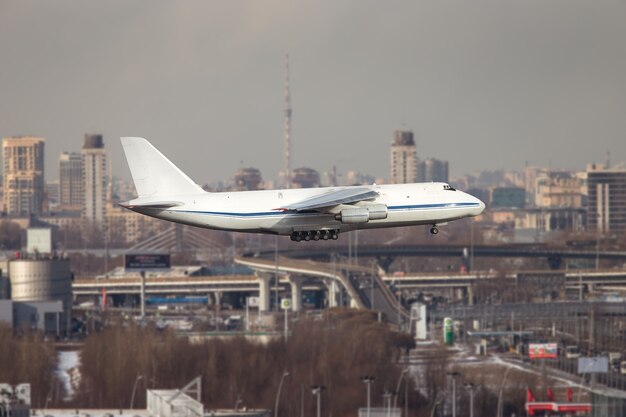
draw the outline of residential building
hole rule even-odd
[[[590,165],[587,170],[588,204],[587,223],[589,230],[596,231],[600,233],[617,232],[621,232],[626,231],[626,169],[609,169],[594,165]]]
[[[263,182],[261,172],[256,168],[248,167],[250,168],[241,168],[236,171],[234,178],[235,190],[240,191],[245,191],[258,190],[262,188],[262,184]]]
[[[305,167],[300,167],[302,168],[297,168],[292,171],[292,188],[312,188],[320,186],[320,177],[318,172],[314,169]]]
[[[414,140],[414,136],[412,131],[406,131],[398,130],[394,132],[394,138],[391,145],[391,162],[390,183],[413,183],[417,181],[417,159],[416,146]]]
[[[4,138],[2,145],[3,177],[4,211],[9,215],[22,216],[41,213],[44,196],[44,139],[37,137],[19,136],[15,137]]]
[[[81,211],[84,203],[83,188],[83,157],[80,153],[72,152],[63,152],[60,156],[58,165],[59,179],[59,193],[58,197],[59,209],[63,210],[76,211]]]
[[[170,226],[170,223],[134,212],[116,205],[108,204],[106,214],[107,218],[108,244],[113,247],[117,247],[135,243],[154,235],[162,231],[166,228]]]
[[[443,161],[432,158],[417,162],[417,182],[442,182],[449,183],[449,165],[447,161]]]
[[[106,219],[106,205],[108,184],[107,158],[102,135],[96,134],[85,134],[84,143],[82,150],[82,157],[83,165],[82,169],[83,191],[83,218],[92,225],[101,226]]]
[[[584,192],[585,182],[581,175],[573,172],[565,171],[544,171],[537,175],[535,179],[534,196],[533,206],[543,208],[556,208],[560,207],[579,208],[583,207],[584,203]]]

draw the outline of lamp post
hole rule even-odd
[[[317,417],[321,417],[321,392],[326,388],[323,386],[318,386],[313,386],[312,389],[312,394],[317,396]]]
[[[446,373],[448,375],[452,377],[452,384],[453,382],[452,389],[452,417],[456,417],[456,378],[460,376],[462,374],[459,372],[455,371],[451,371]]]
[[[367,417],[371,417],[371,385],[376,378],[373,376],[365,376],[361,377],[361,379],[362,383],[363,381],[367,386]]]
[[[393,395],[393,393],[389,391],[384,391],[383,393],[384,405],[386,406],[387,410],[387,417],[390,417],[391,413],[391,398]]]
[[[467,390],[469,391],[470,395],[470,417],[474,417],[474,391],[475,385],[472,383],[465,383],[464,385]]]
[[[374,281],[375,262],[376,261],[372,260],[371,267],[371,277],[370,284],[371,282],[370,295],[370,308],[373,312],[374,308],[374,289],[375,279]]]
[[[134,404],[135,393],[136,391],[137,385],[139,381],[139,380],[143,379],[143,377],[142,375],[138,375],[135,380],[131,397],[130,408],[132,411]]]
[[[497,412],[498,417],[502,417],[503,411],[503,406],[502,402],[503,390],[506,379],[508,374],[513,368],[509,367],[504,373],[499,392],[498,399]]]
[[[275,414],[274,412],[275,417],[279,416],[278,415],[278,410],[280,395],[282,387],[284,380],[289,374],[290,373],[285,370],[282,375],[280,381],[275,401]]]
[[[398,380],[394,394],[394,406],[393,404],[394,410],[397,406],[397,400],[398,400],[400,384],[407,373],[408,373],[409,369],[410,368],[406,367],[402,371],[398,379]]]
[[[430,417],[434,417],[436,409],[441,402],[445,393],[445,391],[440,391],[442,392],[438,393],[435,399],[433,406],[431,410]]]

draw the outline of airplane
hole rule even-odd
[[[421,225],[431,225],[430,233],[438,234],[438,225],[462,218],[476,216],[483,212],[485,205],[478,199],[441,182],[404,184],[350,186],[227,192],[206,192],[145,139],[137,137],[122,137],[121,141],[138,196],[130,201],[119,203],[123,207],[142,214],[169,221],[198,227],[221,230],[282,235],[287,235],[294,241],[337,240],[339,233],[353,230]]]

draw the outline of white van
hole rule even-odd
[[[581,356],[580,349],[578,346],[574,345],[569,345],[571,346],[566,346],[565,351],[565,357],[568,359],[573,359],[578,358]]]

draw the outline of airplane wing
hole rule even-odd
[[[352,187],[349,188],[334,190],[293,203],[277,209],[283,211],[294,211],[317,210],[336,206],[342,204],[348,204],[366,200],[370,200],[379,196],[379,193],[367,187]]]

